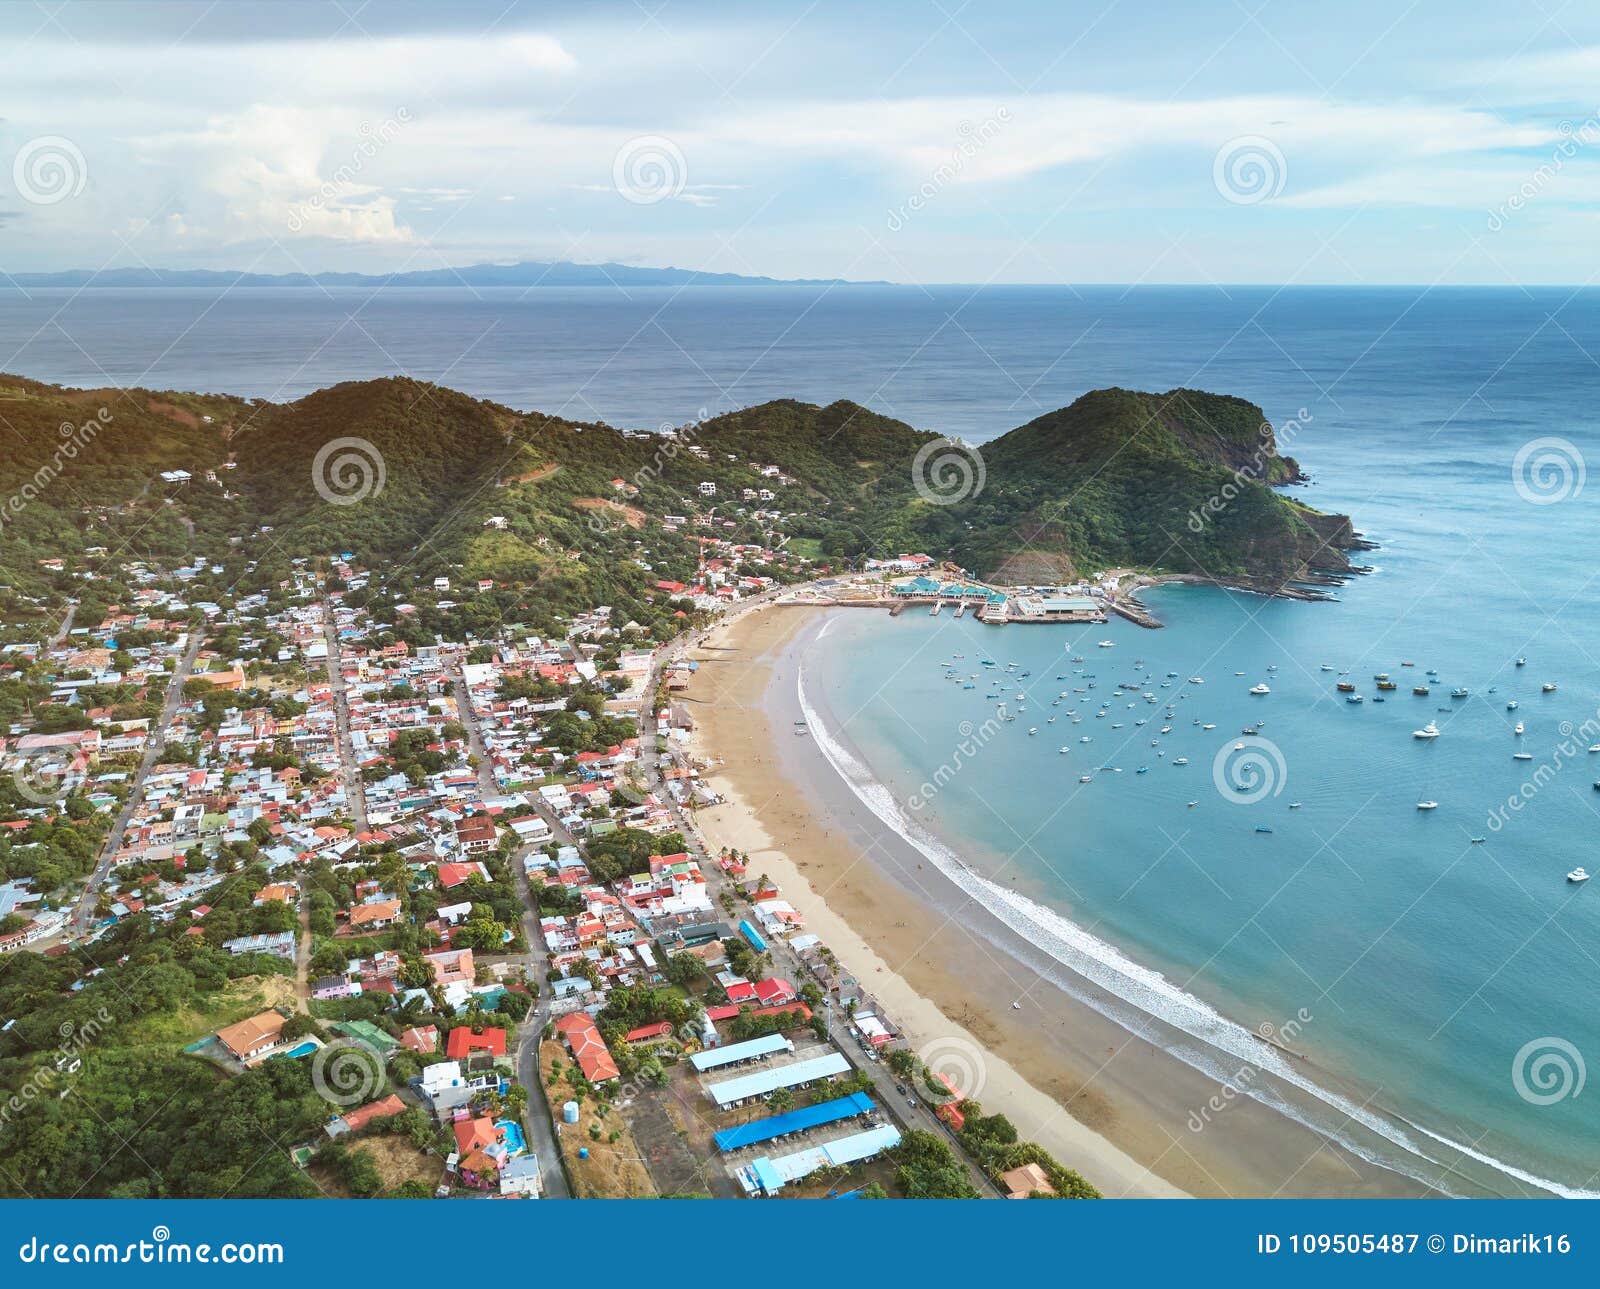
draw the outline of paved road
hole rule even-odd
[[[128,796],[108,835],[99,860],[75,907],[70,927],[80,930],[91,920],[98,892],[111,870],[113,858],[120,849],[132,814],[141,799],[146,778],[164,749],[166,737],[173,718],[182,701],[182,691],[205,637],[204,629],[191,631],[190,640],[176,667],[168,687],[162,709],[135,774]]]
[[[342,779],[351,813],[359,833],[369,830],[363,784],[354,757],[349,705],[342,673],[341,658],[331,600],[324,598],[323,603],[325,637],[327,648],[326,662],[333,697],[336,720],[336,736]]]
[[[544,1028],[550,1018],[550,1002],[545,978],[549,968],[549,958],[539,926],[523,862],[526,848],[517,850],[510,858],[514,884],[523,910],[521,920],[529,952],[521,959],[527,967],[530,985],[537,991],[536,1003],[520,1026],[515,1061],[517,1078],[529,1095],[523,1121],[526,1138],[540,1164],[543,1193],[546,1198],[572,1198],[567,1177],[561,1162],[550,1105],[538,1065],[538,1045]],[[478,761],[477,775],[481,794],[485,800],[500,795],[481,728],[459,661],[450,667],[460,717],[467,731],[469,748]]]
[[[692,632],[671,641],[659,651],[648,678],[648,687],[639,725],[640,767],[645,789],[657,792],[679,825],[690,851],[701,863],[714,904],[720,906],[725,891],[742,901],[736,886],[711,857],[691,819],[666,790],[657,749],[657,718],[653,697],[665,668],[703,640],[705,632]],[[830,1039],[858,1071],[866,1071],[883,1105],[890,1108],[901,1124],[934,1132],[948,1140],[955,1158],[965,1166],[979,1195],[999,1196],[1000,1192],[921,1099],[897,1091],[897,1078],[885,1063],[869,1060],[841,1013],[837,1020],[831,1007],[825,1014]],[[774,968],[797,985],[809,977],[798,954],[783,940],[774,938],[768,945]],[[783,592],[769,592],[740,603],[738,614],[777,598]]]
[[[48,647],[52,649],[59,647],[70,633],[78,604],[74,603],[68,606],[67,612],[57,632],[51,637]]]

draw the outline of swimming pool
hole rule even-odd
[[[314,1040],[306,1040],[291,1050],[278,1054],[284,1058],[297,1059],[310,1055],[317,1051],[319,1046]]]
[[[516,1121],[509,1119],[504,1119],[496,1122],[496,1127],[500,1130],[502,1142],[511,1155],[524,1153],[526,1149],[525,1139],[521,1126]]]

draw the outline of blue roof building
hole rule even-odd
[[[833,1100],[798,1108],[789,1112],[729,1128],[715,1133],[713,1140],[720,1151],[727,1152],[823,1126],[849,1118],[867,1114],[876,1108],[872,1097],[863,1091]]]

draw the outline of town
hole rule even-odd
[[[407,644],[372,611],[396,597],[350,554],[296,559],[279,585],[224,605],[189,593],[202,567],[119,569],[128,594],[98,622],[78,622],[73,604],[51,640],[4,646],[4,669],[49,695],[12,720],[0,762],[28,803],[0,828],[11,877],[0,889],[0,949],[72,960],[82,990],[107,970],[106,945],[126,964],[128,927],[147,927],[225,957],[228,979],[201,1032],[183,1032],[174,1055],[231,1078],[281,1062],[304,1062],[327,1111],[319,1130],[280,1148],[322,1194],[482,1197],[1029,1195],[1071,1193],[1079,1180],[923,1064],[861,983],[746,856],[708,849],[693,820],[715,797],[692,753],[693,708],[681,699],[699,624],[774,603],[885,603],[923,595],[933,560],[909,555],[839,575],[798,560],[783,579],[741,572],[741,547],[713,544],[693,584],[659,582],[685,625],[660,644],[601,605],[573,619],[559,638],[504,624],[489,637]],[[80,889],[56,864],[56,850],[83,844],[68,822],[108,821]],[[429,590],[438,609],[492,588],[438,578]],[[53,1074],[69,1082],[83,1056],[63,1048]]]

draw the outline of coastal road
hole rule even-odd
[[[120,849],[131,817],[141,799],[145,782],[165,746],[165,741],[173,718],[182,702],[183,685],[189,677],[206,634],[202,630],[191,630],[188,643],[178,662],[166,692],[162,709],[135,774],[128,797],[108,834],[98,862],[75,907],[69,928],[83,929],[92,917],[99,890],[111,871],[114,857]]]
[[[336,717],[336,740],[342,779],[351,813],[359,832],[368,832],[368,819],[363,786],[354,755],[349,704],[342,672],[341,657],[331,600],[325,596],[323,602],[324,629],[327,650],[326,661]]]
[[[538,1066],[538,1049],[541,1036],[550,1019],[550,1000],[546,980],[550,960],[538,923],[523,860],[528,848],[519,848],[510,858],[513,880],[522,909],[521,920],[528,951],[523,959],[535,997],[534,1005],[519,1028],[515,1064],[517,1078],[529,1095],[522,1121],[527,1140],[539,1162],[543,1195],[547,1198],[572,1198],[556,1139],[551,1107]],[[485,801],[499,794],[488,751],[459,660],[450,666],[458,713],[467,732],[469,748],[478,761],[477,776],[481,796]]]
[[[688,849],[702,865],[714,904],[720,905],[725,892],[741,903],[744,899],[733,882],[714,861],[688,814],[667,791],[656,749],[658,724],[653,696],[666,667],[704,639],[704,632],[693,632],[674,640],[660,650],[649,677],[649,688],[640,723],[640,767],[645,789],[657,792],[681,828]],[[829,1037],[857,1071],[866,1072],[881,1102],[903,1125],[933,1132],[949,1142],[954,1158],[963,1164],[978,1195],[998,1197],[1002,1194],[925,1102],[911,1091],[898,1092],[896,1075],[883,1062],[870,1060],[842,1016],[836,1021],[831,1005],[825,1013]],[[809,977],[802,960],[786,941],[774,938],[768,945],[774,968],[797,985]],[[741,610],[753,609],[774,599],[782,592],[773,592],[740,603]],[[729,625],[740,612],[721,619],[717,625]]]

